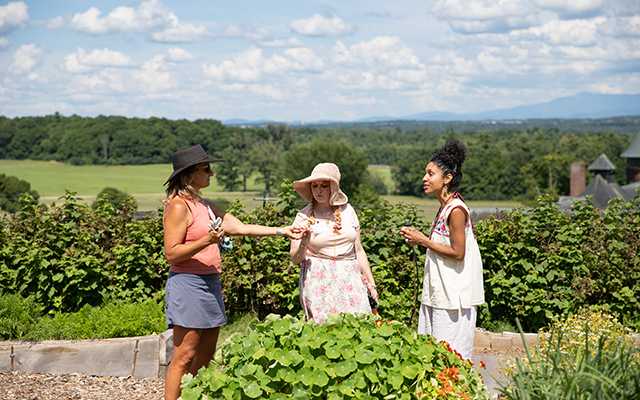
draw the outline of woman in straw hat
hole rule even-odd
[[[224,234],[260,236],[279,235],[300,239],[299,229],[289,227],[279,228],[244,224],[232,215],[224,212],[202,198],[200,191],[209,185],[212,172],[209,163],[217,160],[211,159],[199,144],[189,148],[177,151],[173,157],[173,172],[166,183],[167,187],[163,222],[164,228],[164,249],[167,260],[171,266],[166,288],[166,316],[169,327],[173,329],[174,352],[165,378],[165,399],[177,399],[180,394],[181,377],[187,372],[194,374],[209,363],[215,351],[220,326],[227,323],[220,280],[221,259],[218,243]]]
[[[340,175],[338,167],[332,163],[322,163],[315,166],[309,177],[294,182],[293,187],[309,204],[298,213],[293,226],[304,228],[303,237],[299,240],[292,240],[290,251],[293,262],[301,265],[300,290],[301,302],[307,318],[319,323],[324,322],[329,315],[341,313],[370,313],[371,309],[367,294],[367,289],[376,302],[378,297],[366,254],[361,244],[358,218],[346,195],[339,189]]]

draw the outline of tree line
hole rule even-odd
[[[218,179],[227,191],[246,190],[249,177],[257,174],[269,194],[281,179],[296,179],[307,175],[317,161],[334,161],[341,167],[345,189],[350,192],[367,191],[385,192],[386,188],[380,177],[367,173],[367,164],[390,164],[395,185],[394,192],[399,194],[420,195],[422,177],[425,163],[436,148],[452,137],[462,140],[468,147],[468,157],[463,168],[464,175],[462,193],[469,199],[530,199],[544,193],[563,194],[569,190],[569,164],[580,159],[588,163],[604,152],[617,167],[615,179],[624,184],[624,160],[619,156],[628,146],[640,124],[626,121],[624,132],[608,130],[605,122],[594,120],[594,131],[573,130],[571,123],[562,129],[548,123],[507,126],[503,124],[493,130],[484,125],[473,125],[475,130],[440,129],[436,129],[427,124],[403,124],[304,126],[273,125],[250,127],[227,126],[215,120],[170,120],[162,118],[130,118],[114,116],[85,117],[54,114],[40,117],[0,118],[0,159],[56,160],[73,164],[138,164],[170,162],[170,156],[177,149],[200,143],[211,153],[223,158],[224,162],[216,165]]]

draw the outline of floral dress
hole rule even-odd
[[[371,313],[366,287],[363,282],[360,267],[356,256],[355,243],[359,230],[359,224],[355,210],[348,204],[341,207],[342,228],[337,232],[333,229],[335,221],[331,219],[314,217],[315,221],[310,227],[311,231],[305,258],[301,264],[300,287],[300,293],[301,303],[307,319],[312,319],[318,323],[324,323],[329,315],[343,313]],[[312,209],[310,205],[299,212],[294,222],[294,226],[302,226],[312,215]]]

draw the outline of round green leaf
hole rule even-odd
[[[251,382],[248,386],[244,387],[243,390],[246,395],[251,398],[257,398],[261,396],[263,392],[259,385],[255,382]]]

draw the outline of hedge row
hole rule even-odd
[[[629,202],[614,201],[603,213],[586,203],[578,203],[572,213],[563,212],[548,198],[542,198],[536,207],[513,211],[501,216],[484,220],[475,225],[484,263],[487,305],[480,309],[480,325],[491,329],[502,323],[512,323],[517,316],[526,330],[533,331],[546,325],[553,316],[567,314],[585,306],[606,308],[618,316],[624,324],[637,330],[640,326],[640,200]],[[163,289],[168,269],[162,250],[162,223],[159,215],[143,220],[133,220],[130,213],[120,213],[107,203],[93,209],[83,204],[73,194],[67,194],[60,204],[49,206],[37,205],[31,201],[23,201],[18,211],[0,224],[0,291],[31,296],[49,312],[78,310],[85,305],[100,305],[107,299],[138,301],[153,296]],[[368,255],[381,297],[380,306],[383,316],[415,324],[416,296],[421,288],[424,252],[406,245],[398,233],[399,227],[410,224],[426,231],[429,225],[412,206],[373,201],[359,210],[363,245]],[[231,313],[253,311],[262,316],[272,313],[297,314],[300,310],[298,299],[298,267],[289,261],[289,242],[282,238],[236,238],[234,249],[224,255],[224,284],[227,306]],[[245,222],[275,225],[289,224],[300,206],[289,185],[284,185],[278,204],[247,211],[237,202],[229,209]]]

